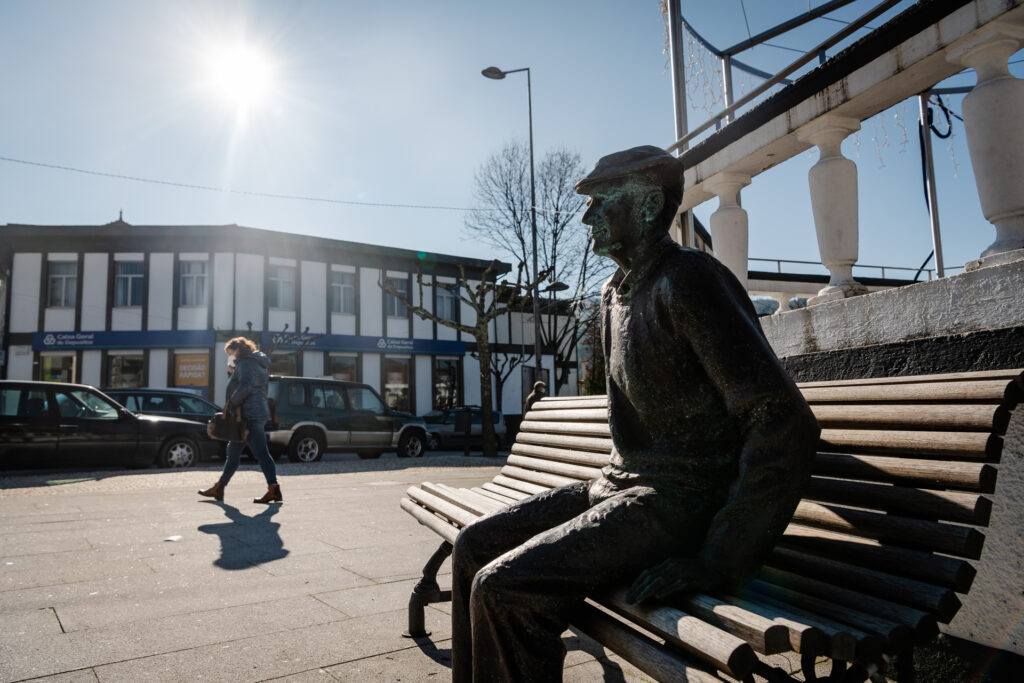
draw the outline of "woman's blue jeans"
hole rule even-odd
[[[226,486],[239,466],[240,457],[245,445],[249,446],[250,451],[257,460],[269,486],[277,484],[275,464],[267,446],[265,435],[265,426],[266,418],[246,420],[249,434],[245,442],[229,442],[226,448],[226,457],[223,471],[219,483]]]

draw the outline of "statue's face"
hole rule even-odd
[[[597,187],[591,191],[587,204],[587,208],[581,220],[591,228],[594,252],[599,255],[613,258],[634,242],[639,228],[634,212],[635,197],[631,187],[627,185]]]

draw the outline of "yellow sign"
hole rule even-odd
[[[175,386],[209,386],[209,354],[176,354],[175,359]]]

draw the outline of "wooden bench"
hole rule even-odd
[[[766,564],[737,593],[683,596],[639,607],[624,602],[626,585],[588,600],[571,624],[659,681],[719,681],[719,671],[742,681],[792,679],[757,656],[793,652],[800,655],[805,680],[814,682],[817,657],[832,658],[831,680],[866,680],[895,663],[901,683],[913,680],[912,645],[937,634],[937,623],[948,623],[962,604],[956,594],[969,592],[976,571],[968,561],[979,559],[991,510],[998,461],[1011,412],[1024,392],[1021,370],[805,383],[799,385],[823,429],[811,481],[788,529]],[[409,600],[409,636],[424,636],[424,605],[450,599],[450,592],[439,588],[435,577],[460,529],[478,517],[545,489],[599,476],[611,450],[605,397],[544,398],[526,417],[505,466],[491,481],[470,489],[429,482],[410,488],[400,505],[443,539]]]

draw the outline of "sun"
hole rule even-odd
[[[276,76],[276,66],[267,54],[254,46],[242,45],[235,45],[216,49],[210,52],[206,67],[211,89],[228,104],[246,108],[266,102],[274,91]]]

